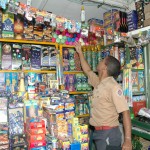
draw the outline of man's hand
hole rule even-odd
[[[78,54],[81,54],[82,52],[81,43],[79,42],[75,42],[75,47]]]
[[[125,139],[125,140],[122,146],[122,150],[132,150],[132,144],[131,139]]]

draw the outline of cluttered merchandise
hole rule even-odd
[[[75,109],[75,97],[70,97],[68,91],[64,90],[58,90],[56,80],[51,80],[52,84],[52,88],[46,88],[46,82],[44,82],[45,75],[41,76],[39,74],[31,73],[30,72],[25,78],[23,73],[20,74],[19,92],[17,94],[13,94],[7,91],[5,92],[1,91],[0,98],[0,113],[1,117],[0,124],[0,149],[23,150],[29,150],[27,149],[36,150],[48,150],[61,148],[64,149],[75,149],[73,148],[80,149],[81,146],[83,150],[84,149],[88,149],[88,143],[89,139],[88,132],[88,122],[84,122],[83,120],[79,120],[75,115],[75,113],[81,114],[88,113],[89,109],[88,103],[85,103],[87,97],[82,98],[78,99],[78,103]],[[6,82],[10,82],[10,78],[17,76],[17,74],[4,74],[8,76],[7,77]],[[36,97],[27,99],[25,94],[27,94],[32,97],[36,95]],[[24,79],[27,78],[26,84],[25,86]],[[52,75],[50,79],[54,78]],[[25,91],[27,87],[27,93]],[[36,91],[32,88],[36,88]],[[15,79],[12,80],[15,82]],[[82,102],[84,99],[84,103]],[[84,109],[81,108],[84,107]]]
[[[92,91],[92,87],[88,83],[88,78],[83,72],[79,56],[75,48],[75,43],[80,41],[82,48],[82,52],[92,71],[98,74],[97,70],[97,66],[101,60],[108,56],[113,56],[120,61],[121,67],[121,72],[119,76],[116,80],[122,88],[126,99],[131,111],[130,113],[134,126],[134,134],[142,131],[137,127],[144,124],[146,131],[150,126],[146,125],[149,119],[145,123],[142,115],[149,111],[146,107],[147,103],[147,89],[145,80],[148,76],[145,70],[149,70],[145,64],[145,52],[146,47],[150,42],[150,3],[146,1],[135,2],[135,8],[137,9],[126,12],[111,8],[103,13],[103,20],[93,18],[89,19],[86,23],[84,6],[81,7],[81,21],[70,20],[62,16],[55,15],[54,13],[37,9],[29,4],[25,4],[16,0],[0,0],[0,150],[91,150],[89,122]],[[138,34],[136,40],[128,32],[142,29]],[[137,150],[139,140],[136,137],[133,141],[134,150]],[[146,29],[142,33],[144,26]],[[145,133],[141,136],[144,138]]]

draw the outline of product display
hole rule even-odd
[[[35,7],[33,1],[28,0],[26,4],[21,1],[15,0],[0,0],[0,150],[92,150],[91,137],[92,130],[89,121],[91,115],[91,108],[96,106],[91,103],[93,95],[92,91],[93,87],[89,84],[88,77],[84,74],[78,52],[75,50],[75,43],[80,42],[82,51],[85,59],[94,73],[98,75],[99,71],[97,68],[99,62],[108,56],[112,56],[119,60],[121,67],[119,78],[115,78],[124,91],[118,91],[119,96],[123,93],[130,109],[130,114],[132,125],[132,134],[150,140],[149,127],[150,120],[148,91],[149,87],[149,58],[148,45],[150,41],[150,9],[150,2],[141,0],[134,2],[130,2],[135,5],[136,11],[129,8],[130,4],[126,5],[122,0],[119,5],[113,6],[106,3],[94,2],[82,2],[82,6],[80,6],[80,16],[71,16],[74,10],[68,14],[68,19],[59,14],[55,15],[47,6],[49,2],[39,3],[40,7]],[[88,8],[88,4],[93,6],[90,15],[92,15],[95,5],[99,8],[104,7],[103,12],[100,11],[101,16],[89,19]],[[137,150],[137,141],[133,138],[133,149]],[[71,5],[64,11],[69,12]],[[78,17],[81,21],[75,21]],[[47,7],[47,11],[43,9]],[[98,18],[102,16],[102,20]],[[124,6],[121,9],[120,5]],[[69,1],[67,3],[74,3]],[[138,148],[142,147],[140,144]]]

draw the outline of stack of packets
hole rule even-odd
[[[136,30],[138,25],[138,15],[136,10],[131,10],[133,11],[128,12],[127,16],[128,30],[131,31]]]
[[[46,126],[43,116],[42,118],[42,113],[38,104],[38,101],[36,100],[27,100],[29,101],[25,101],[25,129],[27,137],[27,141],[29,150],[38,150],[40,148],[46,149],[46,136],[45,138],[46,130]]]
[[[144,9],[145,18],[144,25],[145,27],[150,25],[150,3],[146,5],[145,4]]]
[[[106,12],[103,14],[104,24],[104,28],[106,36],[107,43],[105,44],[111,44],[113,42],[114,36],[114,31],[113,33],[114,29],[114,25],[113,24],[114,14],[119,10],[113,9],[111,10],[110,10]]]
[[[48,131],[52,137],[53,140],[55,144],[53,145],[52,143],[52,148],[56,148],[60,147],[64,150],[69,149],[72,147],[78,147],[78,149],[85,150],[89,149],[88,148],[88,140],[89,142],[88,135],[88,125],[79,125],[79,121],[77,117],[76,119],[75,116],[74,99],[69,97],[69,96],[68,92],[64,91],[59,91],[58,93],[56,92],[50,99],[50,103],[44,106],[43,116],[46,118],[47,122],[47,127]]]
[[[139,1],[135,3],[136,9],[138,16],[138,28],[143,28],[144,26],[145,15],[144,12],[144,4],[145,6],[144,1],[140,0],[142,1]]]
[[[27,119],[26,124],[26,131],[28,144],[28,148],[32,150],[34,148],[35,150],[35,148],[39,149],[37,148],[41,147],[45,148],[46,146],[46,136],[45,138],[46,130],[45,121],[39,118],[36,118],[34,121],[32,118],[32,123],[30,119]]]
[[[9,147],[9,135],[8,137],[9,133],[8,130],[9,126],[8,122],[7,111],[8,102],[7,98],[1,97],[0,100],[0,117],[1,115],[0,124],[0,150],[4,149],[8,149]]]
[[[82,124],[84,125],[79,125],[79,121],[78,118],[71,118],[73,119],[69,120],[69,122],[68,126],[72,126],[72,128],[73,138],[81,143],[81,150],[87,150],[89,146],[88,144],[89,140],[88,129],[88,125]],[[69,132],[69,128],[68,131]],[[69,134],[71,133],[67,133]]]

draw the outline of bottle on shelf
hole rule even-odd
[[[83,4],[81,7],[81,23],[83,23],[84,25],[85,21],[85,10]]]

